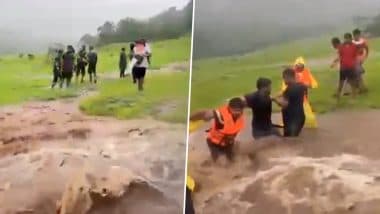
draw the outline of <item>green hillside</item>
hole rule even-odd
[[[255,90],[255,84],[258,77],[267,77],[273,80],[273,93],[277,93],[280,89],[280,85],[282,66],[288,64],[292,64],[296,57],[303,56],[310,63],[309,67],[321,85],[318,89],[312,90],[310,94],[312,105],[317,112],[324,112],[332,110],[336,108],[336,100],[331,96],[335,91],[338,80],[338,71],[328,68],[335,55],[335,51],[330,46],[330,37],[324,37],[322,38],[304,40],[271,47],[248,55],[194,61],[193,64],[191,106],[192,111],[203,108],[213,108],[224,102],[228,98],[235,96],[239,96],[245,93]],[[380,91],[380,74],[377,72],[380,68],[380,62],[377,57],[379,53],[375,51],[380,48],[380,39],[370,40],[371,56],[366,65],[367,72],[365,78],[370,90],[369,94],[361,96],[355,101],[351,102],[349,98],[345,98],[339,105],[339,108],[376,108],[380,107],[380,98],[377,93]]]

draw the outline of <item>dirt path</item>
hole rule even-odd
[[[181,213],[182,209],[185,153],[185,146],[186,126],[169,124],[149,119],[121,121],[112,118],[92,117],[82,114],[78,109],[79,98],[49,102],[34,102],[19,106],[8,106],[0,109],[0,213],[29,213],[48,214],[55,213],[56,208],[60,208],[61,214],[76,213],[141,213],[176,214]]]
[[[194,194],[198,214],[219,213],[243,214],[256,213],[276,214],[280,213],[293,214],[318,213],[329,214],[371,214],[380,212],[380,162],[379,153],[380,149],[378,129],[380,122],[380,112],[374,110],[365,112],[336,112],[319,116],[320,129],[316,130],[305,130],[301,137],[295,140],[282,141],[277,139],[268,139],[252,143],[249,128],[249,119],[247,123],[248,129],[238,137],[243,143],[239,146],[237,162],[227,167],[222,161],[216,165],[209,163],[209,153],[204,140],[204,132],[201,130],[191,135],[190,139],[189,160],[189,168],[191,175],[200,183],[200,191]]]

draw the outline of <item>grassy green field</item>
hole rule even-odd
[[[380,90],[380,74],[377,72],[380,68],[379,53],[375,51],[380,48],[380,39],[376,39],[370,40],[371,52],[371,56],[365,66],[367,72],[365,76],[365,80],[370,90],[368,94],[360,96],[356,101],[349,101],[349,98],[344,98],[338,106],[332,95],[335,91],[338,79],[338,73],[335,69],[330,69],[329,65],[335,56],[335,52],[330,45],[330,36],[316,39],[308,39],[272,47],[250,54],[239,56],[201,60],[193,62],[192,86],[191,101],[191,112],[203,108],[213,108],[223,103],[227,99],[234,96],[240,96],[244,94],[255,90],[255,84],[258,77],[267,77],[273,80],[273,93],[279,92],[281,79],[282,65],[292,64],[297,56],[303,56],[310,64],[310,68],[320,85],[318,89],[312,90],[310,94],[312,105],[315,111],[321,113],[333,110],[337,108],[380,108],[380,98],[377,94]]]
[[[88,114],[114,116],[120,118],[130,118],[150,115],[159,119],[176,122],[186,122],[186,117],[188,86],[188,72],[159,73],[148,75],[147,80],[146,90],[143,95],[137,93],[136,86],[131,83],[130,79],[118,80],[120,79],[102,78],[107,73],[114,72],[118,74],[118,60],[120,48],[124,46],[128,47],[128,44],[113,44],[99,48],[98,52],[99,56],[98,73],[100,80],[98,85],[92,86],[87,83],[83,84],[73,84],[72,88],[68,89],[58,89],[50,90],[50,86],[52,75],[52,67],[48,61],[46,55],[36,55],[35,59],[30,60],[25,57],[20,59],[18,56],[0,56],[0,105],[18,104],[24,102],[34,100],[51,100],[78,96],[82,90],[97,90],[99,93],[95,96],[84,100],[81,104],[81,109]],[[181,38],[157,42],[152,44],[153,54],[153,68],[160,68],[171,63],[188,61],[190,56],[190,47],[191,41],[190,36],[185,36]],[[166,102],[172,102],[172,99],[176,101],[170,105],[176,105],[176,109],[161,113],[158,106],[162,106]]]

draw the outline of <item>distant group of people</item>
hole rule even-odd
[[[139,91],[143,91],[144,87],[144,81],[147,69],[151,63],[152,51],[148,42],[144,39],[140,39],[130,44],[129,54],[127,56],[126,50],[123,46],[120,53],[119,62],[120,78],[125,78],[128,73],[126,75],[126,71],[128,66],[128,60],[130,61],[131,75],[132,75],[133,83],[137,83]]]
[[[368,91],[368,90],[364,82],[363,75],[365,74],[365,70],[363,66],[369,55],[369,49],[368,42],[362,37],[360,29],[356,29],[351,33],[346,33],[344,36],[344,41],[342,42],[338,37],[334,37],[331,42],[333,47],[337,50],[337,58],[333,62],[331,66],[333,68],[339,64],[339,82],[336,94],[334,95],[337,97],[338,101],[342,94],[348,95],[350,93],[344,93],[343,89],[345,85],[349,84],[351,88],[351,93],[353,97],[360,93],[364,93]]]
[[[98,55],[95,51],[93,46],[89,46],[89,52],[86,51],[86,46],[82,46],[79,52],[76,54],[74,47],[72,45],[68,45],[66,51],[60,49],[57,52],[57,54],[54,59],[53,74],[53,79],[51,87],[54,88],[59,82],[59,87],[62,88],[64,84],[68,87],[70,86],[72,78],[75,72],[76,78],[76,82],[78,82],[80,76],[80,82],[83,84],[87,68],[90,83],[97,83],[96,68],[98,59]]]

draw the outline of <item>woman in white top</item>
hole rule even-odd
[[[133,53],[136,60],[136,62],[133,67],[132,72],[134,78],[137,82],[139,91],[143,91],[144,80],[146,73],[147,68],[149,67],[149,63],[148,58],[150,55],[150,51],[146,48],[144,40],[140,40],[135,42],[135,45]]]

